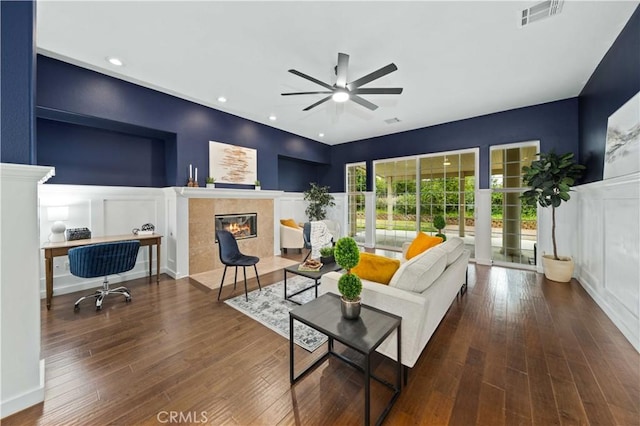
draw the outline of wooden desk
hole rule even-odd
[[[100,243],[125,241],[132,240],[140,240],[140,246],[149,246],[149,276],[152,276],[152,246],[156,245],[156,282],[159,282],[160,268],[161,241],[162,235],[156,234],[140,236],[131,234],[124,235],[99,237],[55,243],[47,243],[41,248],[44,250],[45,262],[46,294],[46,301],[47,309],[50,309],[53,292],[53,257],[66,256],[71,248]]]

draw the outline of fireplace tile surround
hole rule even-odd
[[[238,240],[239,249],[244,253],[261,257],[273,256],[274,232],[274,199],[242,198],[188,198],[189,243],[189,274],[194,274],[218,268],[224,266],[219,262],[218,247],[215,241],[215,215],[234,214],[244,211],[257,213],[257,219],[258,237]]]

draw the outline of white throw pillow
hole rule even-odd
[[[437,247],[447,252],[447,266],[451,265],[464,251],[464,242],[462,238],[456,237],[451,237]]]
[[[402,264],[390,280],[389,285],[401,289],[420,293],[427,289],[442,273],[445,269],[447,265],[447,252],[436,246]]]

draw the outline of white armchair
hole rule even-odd
[[[304,246],[303,232],[302,228],[295,228],[281,224],[280,225],[280,247],[285,250],[285,252],[289,249],[296,249],[301,250]]]

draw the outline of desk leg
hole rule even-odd
[[[365,358],[364,365],[364,371],[365,375],[364,379],[365,393],[365,419],[364,424],[368,426],[370,423],[370,354],[368,354],[363,358]]]
[[[158,285],[159,283],[160,268],[161,258],[161,242],[159,239],[158,242],[156,246],[156,281]]]
[[[48,310],[51,306],[52,297],[53,293],[53,257],[45,257],[45,271],[46,293],[46,304]]]
[[[153,262],[152,249],[152,245],[150,245],[148,246],[149,264],[149,276],[151,279],[152,275],[152,266]]]
[[[292,316],[290,316],[289,319],[290,339],[289,337],[290,345],[290,384],[294,384],[294,320]],[[286,277],[286,273],[285,271],[285,275]]]

